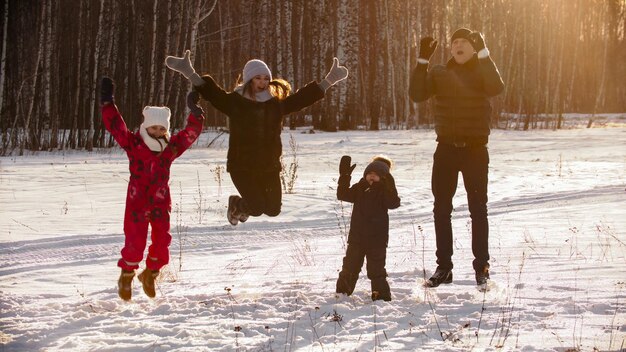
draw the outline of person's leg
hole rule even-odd
[[[489,229],[487,208],[488,194],[488,172],[489,156],[487,146],[468,148],[464,162],[462,173],[468,198],[468,205],[472,222],[472,249],[474,257],[473,266],[475,271],[478,273],[488,272],[490,255],[488,247]]]
[[[386,262],[386,249],[383,245],[378,247],[370,248],[366,251],[366,265],[367,275],[371,282],[372,300],[379,300],[390,301],[391,299],[390,288],[386,279],[387,273],[385,268]]]
[[[118,262],[118,266],[123,270],[130,271],[137,269],[143,258],[143,254],[146,246],[149,220],[148,221],[149,211],[146,215],[146,210],[138,207],[136,208],[127,203],[125,212],[124,223],[125,244],[121,252],[121,258]]]
[[[259,184],[259,179],[264,176],[260,173],[253,173],[249,171],[236,171],[230,171],[230,175],[233,183],[239,192],[241,199],[237,200],[235,207],[237,208],[236,213],[237,217],[241,211],[253,216],[259,216],[263,214],[265,210],[265,187]]]
[[[143,258],[143,253],[145,249],[147,239],[148,223],[145,213],[142,208],[134,208],[127,202],[125,211],[124,226],[125,243],[121,253],[121,257],[118,261],[117,265],[122,269],[118,282],[118,294],[120,298],[127,301],[131,299],[132,295],[132,284],[135,272]]]
[[[433,208],[435,226],[436,242],[437,247],[436,254],[438,267],[447,270],[451,270],[453,266],[452,260],[453,250],[453,237],[451,221],[451,215],[453,208],[452,200],[456,190],[458,179],[459,168],[456,164],[458,149],[453,146],[446,145],[439,143],[435,152],[432,173],[432,192],[434,196],[434,210]]]
[[[359,245],[352,244],[348,244],[345,257],[343,259],[343,264],[336,285],[336,293],[343,293],[349,296],[353,293],[364,259],[365,254]]]
[[[264,185],[265,189],[265,198],[266,200],[264,213],[269,216],[275,216],[279,215],[281,211],[282,201],[282,188],[280,178],[280,172],[278,171],[264,173],[265,175],[264,180],[266,181]]]
[[[154,208],[151,213],[151,217],[150,221],[151,227],[151,244],[148,249],[148,256],[146,259],[146,267],[153,271],[159,271],[161,267],[168,265],[170,256],[169,247],[172,239],[170,231],[170,211],[165,208]]]

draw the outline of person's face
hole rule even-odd
[[[456,38],[451,45],[451,53],[458,64],[463,64],[470,60],[475,52],[471,44],[467,39],[463,38]]]
[[[251,85],[252,89],[255,94],[263,91],[267,89],[269,84],[270,80],[268,75],[257,75],[253,77],[251,81]]]
[[[366,176],[365,178],[367,182],[371,185],[375,182],[379,182],[380,180],[380,178],[378,174],[374,172],[369,172]]]
[[[150,136],[154,138],[161,138],[167,133],[167,129],[165,127],[158,125],[155,125],[147,127],[147,131]]]

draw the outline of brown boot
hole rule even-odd
[[[126,301],[131,300],[132,292],[132,282],[135,275],[135,270],[128,271],[123,269],[120,276],[118,280],[118,293],[120,298]]]
[[[143,289],[145,293],[148,297],[153,298],[156,296],[155,289],[155,279],[159,274],[159,270],[153,271],[149,269],[147,267],[143,272],[139,274],[138,278],[142,283]]]

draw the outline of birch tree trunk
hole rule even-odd
[[[395,71],[393,61],[393,46],[391,40],[391,36],[389,12],[389,7],[388,0],[385,0],[384,8],[385,14],[385,20],[386,24],[385,27],[386,33],[387,59],[387,63],[388,75],[390,79],[390,87],[392,106],[392,112],[393,112],[391,124],[394,129],[398,125],[397,107],[396,90],[395,75]],[[387,128],[390,128],[389,123]]]
[[[37,58],[34,64],[34,74],[32,87],[30,90],[30,103],[24,118],[24,131],[25,135],[22,141],[23,145],[19,148],[22,151],[27,148],[31,150],[38,150],[40,147],[39,137],[37,133],[37,125],[40,121],[35,118],[34,125],[36,126],[31,126],[31,120],[34,115],[37,90],[37,86],[40,79],[40,69],[45,49],[45,45],[46,15],[46,11],[41,11],[40,25],[39,30],[39,43],[38,47]]]
[[[172,2],[168,2],[167,7],[167,16],[165,34],[165,55],[172,55],[177,56],[181,54],[177,52],[175,53],[170,52],[170,46],[172,35],[172,13],[173,7]],[[159,93],[159,101],[166,105],[167,105],[167,101],[165,95],[166,85],[166,81],[170,82],[175,72],[172,70],[167,69],[164,74],[160,82]],[[159,63],[160,66],[163,63]]]
[[[158,7],[159,1],[153,1],[152,19],[152,43],[150,53],[150,58],[149,65],[150,69],[149,74],[150,80],[149,101],[153,101],[157,99],[156,98],[155,90],[157,79],[156,75],[156,71],[157,63],[155,62],[155,58],[158,46],[158,13]],[[102,10],[99,15],[102,17]],[[100,32],[97,33],[100,34]]]
[[[598,89],[592,114],[587,124],[586,128],[591,128],[593,123],[600,104],[604,98],[605,90],[606,74],[608,62],[607,63],[608,53],[609,40],[604,40],[604,46],[602,62],[602,68],[600,81]],[[603,18],[602,25],[604,27],[608,27],[607,23]],[[608,2],[605,2],[606,6],[608,6]]]
[[[58,51],[56,49],[57,41],[55,21],[52,8],[52,1],[47,1],[45,5],[45,11],[47,12],[48,24],[46,32],[47,34],[46,44],[45,65],[46,69],[44,75],[44,82],[43,86],[44,92],[44,114],[49,124],[47,133],[48,139],[44,148],[49,150],[58,149],[59,115],[53,107],[57,105],[53,99],[51,94],[52,76],[53,72],[56,72],[56,67],[57,63],[53,59],[54,54]]]
[[[74,107],[71,118],[71,122],[69,135],[67,143],[69,148],[76,149],[77,145],[76,144],[78,129],[78,119],[79,111],[80,103],[79,105],[81,89],[80,74],[83,61],[82,58],[82,51],[80,51],[77,56],[78,57],[76,65],[77,65],[77,72],[80,72],[75,76],[76,81],[74,95]],[[79,29],[76,44],[79,48],[82,44],[82,30],[80,30],[82,24],[83,16],[83,2],[80,2],[79,9],[79,13],[77,23]]]
[[[8,34],[9,10],[9,1],[5,0],[4,5],[3,13],[4,13],[3,19],[2,42],[2,53],[0,59],[0,117],[4,109],[4,94],[6,71],[6,65]],[[5,134],[6,130],[2,130],[3,134],[2,137],[3,143],[7,143],[7,139]],[[0,126],[2,126],[1,120],[0,122]],[[3,150],[7,148],[3,146]]]
[[[89,151],[93,151],[94,125],[94,117],[96,114],[95,108],[97,104],[96,91],[96,87],[98,87],[99,75],[98,77],[99,70],[100,54],[101,50],[100,49],[102,41],[102,31],[104,23],[104,12],[105,0],[100,0],[100,8],[96,38],[94,45],[94,64],[92,72],[91,89],[89,95],[91,103],[89,107],[89,118],[88,131],[85,148]]]

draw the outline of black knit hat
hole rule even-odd
[[[452,42],[456,39],[458,38],[462,38],[467,39],[468,35],[472,33],[472,32],[470,29],[466,28],[459,28],[452,34],[451,41]]]
[[[365,168],[364,174],[364,178],[368,173],[372,172],[374,172],[380,177],[386,177],[389,173],[390,168],[388,164],[381,160],[376,160],[372,162]]]

